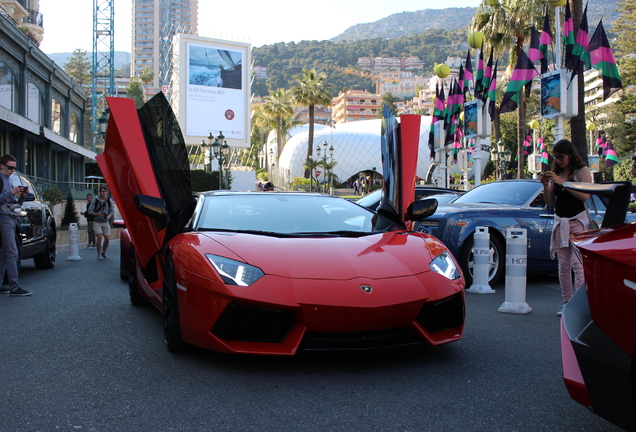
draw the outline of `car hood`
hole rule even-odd
[[[200,252],[219,250],[217,242],[236,255],[223,254],[227,257],[243,261],[262,269],[266,274],[294,278],[346,280],[361,277],[375,279],[411,276],[422,271],[424,263],[432,261],[429,249],[436,251],[438,246],[438,240],[418,234],[407,233],[401,231],[370,235],[357,238],[346,237],[326,238],[284,238],[236,233],[201,233],[200,238]],[[442,246],[439,251],[446,249]]]

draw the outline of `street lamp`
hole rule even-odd
[[[106,133],[110,114],[110,112],[109,108],[106,108],[102,115],[98,120],[99,126],[99,131],[101,135],[105,138]]]
[[[496,172],[498,174],[500,181],[505,176],[507,164],[511,161],[511,151],[505,148],[504,142],[500,141],[497,144],[497,148],[493,148],[491,154],[491,158],[495,166]]]
[[[310,171],[313,170],[312,165],[313,167],[313,157],[314,156],[310,155],[308,157],[308,163],[310,170]],[[313,190],[313,176],[311,172],[310,172],[310,191],[308,192],[312,192]]]
[[[224,139],[225,137],[220,130],[218,137],[215,138],[210,131],[207,146],[210,150],[210,172],[212,169],[212,160],[216,158],[219,160],[219,189],[224,189],[229,187],[229,182],[225,181],[226,174],[224,172],[224,160],[226,159],[229,152],[229,146]]]
[[[331,170],[327,171],[327,158],[330,158],[333,164],[333,159],[334,149],[332,144],[328,149],[328,144],[325,140],[322,145],[322,150],[319,145],[316,148],[317,157],[320,158],[321,156],[321,150],[323,154],[322,158],[323,162],[323,166],[325,167],[325,177],[329,176],[329,180],[331,187],[333,184],[333,178]],[[325,178],[325,183],[327,183],[327,178]],[[327,153],[327,152],[329,152],[329,157]],[[318,185],[318,178],[317,183]]]

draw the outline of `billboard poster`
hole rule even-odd
[[[208,38],[190,35],[178,35],[175,63],[179,66],[173,71],[178,74],[174,101],[178,106],[177,110],[180,125],[185,132],[186,144],[199,144],[211,134],[216,137],[222,132],[229,145],[235,147],[248,147],[250,128],[250,84],[249,75],[251,46],[245,43]]]
[[[561,74],[557,71],[551,73],[542,75],[541,78],[541,112],[542,118],[547,118],[549,119],[561,115],[562,111]]]
[[[472,138],[478,135],[478,105],[477,100],[464,103],[464,134],[466,138]]]

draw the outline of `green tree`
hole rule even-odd
[[[143,95],[144,101],[147,100],[147,88],[149,84],[153,82],[154,78],[154,74],[153,70],[149,67],[145,67],[141,72],[139,76],[139,79],[143,85]]]
[[[279,89],[275,91],[270,91],[270,95],[266,97],[266,101],[262,107],[262,112],[265,117],[266,118],[274,122],[277,136],[277,160],[281,153],[285,136],[285,132],[283,129],[283,125],[286,119],[289,120],[293,115],[293,108],[291,104],[288,92],[282,89]],[[270,164],[275,161],[269,161]]]
[[[485,38],[484,45],[489,45],[495,54],[509,53],[508,72],[512,70],[516,64],[517,58],[525,42],[530,40],[532,27],[540,28],[543,20],[544,2],[537,0],[483,0],[479,7],[471,25],[473,30],[477,30],[483,32]],[[518,163],[517,178],[524,178],[524,164],[523,143],[525,138],[526,120],[526,100],[524,91],[520,91],[517,122],[517,151]]]
[[[136,108],[140,108],[144,103],[144,99],[142,87],[141,83],[138,79],[133,77],[130,81],[128,86],[126,88],[127,96],[135,101]]]
[[[64,70],[74,81],[83,86],[88,86],[91,82],[91,63],[86,51],[78,48],[73,51],[71,58],[64,64]]]
[[[302,76],[294,76],[298,83],[298,85],[291,88],[290,92],[292,99],[292,103],[297,106],[308,107],[309,111],[309,124],[308,141],[307,158],[311,157],[313,150],[314,129],[315,115],[315,106],[329,106],[332,101],[332,97],[330,93],[331,85],[326,82],[327,77],[324,72],[318,72],[314,69],[302,71]],[[305,179],[310,176],[309,170],[305,169]]]
[[[68,226],[72,223],[79,223],[79,216],[77,210],[75,206],[73,197],[70,191],[69,191],[67,196],[67,200],[64,211],[63,217],[61,222],[61,226]]]
[[[398,117],[398,108],[396,104],[398,100],[391,92],[387,92],[382,95],[380,106],[378,110],[378,118],[382,118],[383,114],[383,106],[387,106],[393,114],[394,116]]]

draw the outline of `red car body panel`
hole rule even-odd
[[[138,212],[132,204],[134,195],[142,194],[157,197],[161,197],[143,135],[134,101],[130,99],[112,97],[107,99],[110,109],[106,146],[104,152],[95,157],[108,185],[112,185],[110,191],[130,232],[131,237],[137,249],[137,254],[144,267],[162,246],[165,230],[157,231],[154,221]]]
[[[415,192],[415,181],[417,165],[419,147],[421,116],[417,115],[402,115],[400,118],[401,145],[402,175],[399,181],[399,187],[401,191],[401,213],[403,222],[410,228],[411,222],[406,220],[405,216],[408,207],[411,203]]]
[[[582,258],[586,282],[585,289],[577,293],[566,306],[561,324],[561,339],[563,374],[565,384],[572,398],[578,402],[592,409],[599,415],[626,429],[634,429],[636,425],[636,382],[633,359],[636,351],[636,265],[636,223],[572,235],[571,240]]]

